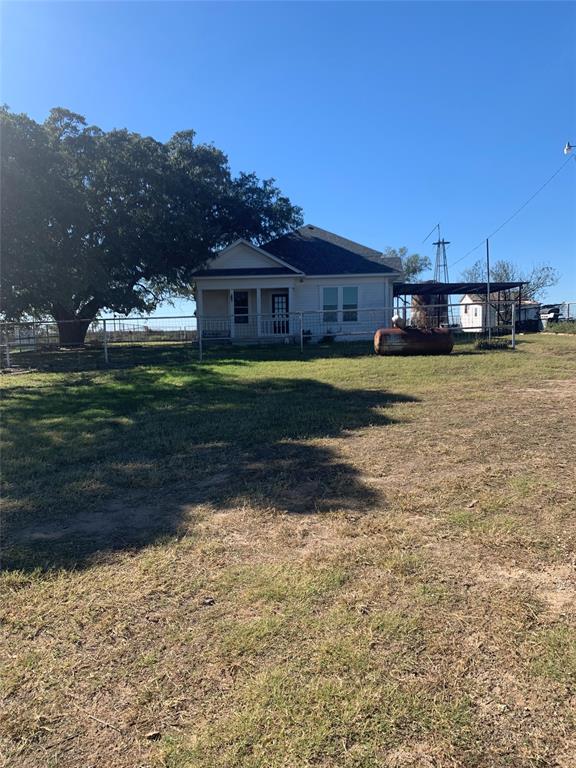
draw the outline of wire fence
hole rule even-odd
[[[295,347],[300,353],[334,342],[372,342],[376,329],[395,325],[424,329],[438,327],[449,327],[457,339],[471,341],[479,337],[541,330],[546,323],[573,319],[576,315],[576,302],[566,302],[557,306],[526,305],[519,308],[515,302],[478,300],[467,303],[443,301],[435,304],[423,304],[414,299],[406,301],[398,300],[394,306],[368,309],[326,307],[322,310],[265,314],[246,313],[225,316],[208,314],[171,317],[107,317],[89,321],[85,335],[70,332],[79,325],[79,321],[57,322],[50,320],[0,324],[0,361],[3,369],[46,367],[77,369],[129,365],[170,357],[174,359],[202,359],[208,354],[217,354],[224,347],[244,348],[267,344],[278,352],[278,345]],[[366,352],[371,347],[364,343],[360,348]]]

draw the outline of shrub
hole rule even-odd
[[[321,338],[320,343],[323,344],[330,344],[334,342],[336,337],[334,332],[330,330],[328,330],[326,334]]]
[[[475,348],[482,350],[503,350],[509,348],[509,344],[508,340],[504,339],[494,339],[490,340],[486,339],[480,339],[475,342]]]
[[[546,332],[557,333],[563,333],[576,334],[576,320],[567,320],[561,322],[553,323],[549,323],[546,327]]]

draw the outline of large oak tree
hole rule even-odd
[[[301,210],[290,203],[271,180],[260,180],[253,174],[232,175],[226,154],[212,145],[196,144],[193,130],[177,133],[165,143],[124,130],[105,131],[87,124],[83,117],[62,108],[53,109],[44,124],[3,107],[0,111],[1,133],[1,232],[2,278],[0,289],[3,316],[8,319],[51,316],[58,324],[61,344],[82,344],[90,322],[104,309],[126,314],[132,311],[148,312],[169,296],[190,290],[190,273],[208,260],[216,250],[242,236],[259,244],[301,224]]]

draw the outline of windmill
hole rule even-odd
[[[440,224],[437,225],[438,233],[438,240],[432,244],[436,246],[436,254],[434,272],[434,280],[437,282],[449,282],[447,258],[446,253],[446,246],[450,244],[450,241],[447,241],[440,237]]]
[[[432,244],[436,246],[436,254],[434,270],[434,281],[440,283],[449,283],[448,266],[446,252],[446,246],[451,243],[440,236],[440,224],[437,225],[438,236],[438,240]],[[453,324],[452,307],[448,305],[446,294],[438,294],[435,299],[437,306],[437,326]]]

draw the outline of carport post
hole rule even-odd
[[[103,340],[104,358],[105,364],[108,365],[109,363],[108,349],[107,338],[107,332],[106,321],[104,318],[103,323]]]
[[[513,300],[512,307],[511,320],[512,324],[511,341],[511,348],[514,350],[516,347],[516,331],[515,327],[516,319],[516,304]]]

